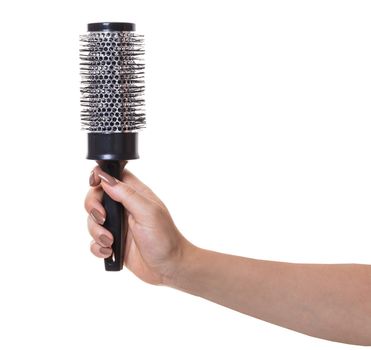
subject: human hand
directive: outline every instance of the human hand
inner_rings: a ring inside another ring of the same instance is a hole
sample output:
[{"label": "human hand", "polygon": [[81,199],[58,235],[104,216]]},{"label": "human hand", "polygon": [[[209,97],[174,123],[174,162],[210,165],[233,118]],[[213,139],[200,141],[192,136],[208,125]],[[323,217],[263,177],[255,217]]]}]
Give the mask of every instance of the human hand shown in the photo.
[{"label": "human hand", "polygon": [[92,187],[88,192],[85,201],[85,208],[89,214],[88,221],[88,229],[92,237],[91,250],[94,255],[101,258],[108,258],[112,253],[111,247],[113,240],[112,234],[102,226],[104,222],[106,213],[102,204],[103,190],[115,201],[121,202],[126,209],[128,224],[128,228],[124,261],[127,268],[145,282],[153,284],[166,284],[166,280],[171,278],[176,272],[180,265],[185,254],[192,249],[193,245],[184,238],[176,227],[167,209],[161,200],[145,185],[128,170],[124,170],[122,181],[116,179],[104,172],[98,165],[92,172],[89,181]]}]

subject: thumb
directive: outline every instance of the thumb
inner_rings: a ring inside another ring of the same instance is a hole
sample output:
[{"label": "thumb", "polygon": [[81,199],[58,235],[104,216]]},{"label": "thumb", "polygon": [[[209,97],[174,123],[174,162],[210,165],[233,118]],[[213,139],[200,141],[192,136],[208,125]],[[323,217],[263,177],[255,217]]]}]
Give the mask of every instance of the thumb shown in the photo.
[{"label": "thumb", "polygon": [[95,171],[101,180],[101,184],[105,192],[114,200],[122,203],[122,204],[134,217],[139,219],[144,217],[144,215],[148,217],[148,213],[153,211],[153,202],[148,200],[137,192],[134,188],[127,184],[113,177],[105,172],[101,168],[97,168],[93,171]]}]

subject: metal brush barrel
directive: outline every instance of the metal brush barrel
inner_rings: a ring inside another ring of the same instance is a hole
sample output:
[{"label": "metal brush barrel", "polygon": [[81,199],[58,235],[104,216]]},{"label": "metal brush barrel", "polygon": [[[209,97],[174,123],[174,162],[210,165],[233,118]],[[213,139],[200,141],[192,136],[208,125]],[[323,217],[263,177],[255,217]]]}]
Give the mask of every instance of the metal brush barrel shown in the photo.
[{"label": "metal brush barrel", "polygon": [[[104,171],[117,178],[121,179],[123,167],[127,160],[139,158],[138,151],[138,136],[137,131],[145,126],[144,97],[144,68],[143,57],[144,51],[143,36],[135,34],[135,24],[131,23],[104,22],[88,24],[88,33],[81,36],[80,63],[82,80],[81,95],[81,116],[82,128],[88,132],[88,149],[87,158],[97,160]],[[103,204],[106,211],[106,220],[104,226],[114,235],[113,252],[111,257],[105,260],[105,269],[115,271],[122,270],[126,235],[124,209],[120,203],[114,201],[104,193]]]}]

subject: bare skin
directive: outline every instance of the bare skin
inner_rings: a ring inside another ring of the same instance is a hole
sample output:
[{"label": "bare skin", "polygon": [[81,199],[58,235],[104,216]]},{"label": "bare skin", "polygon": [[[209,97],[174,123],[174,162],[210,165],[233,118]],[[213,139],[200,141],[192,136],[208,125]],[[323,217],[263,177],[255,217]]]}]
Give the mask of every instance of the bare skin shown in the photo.
[{"label": "bare skin", "polygon": [[[129,171],[125,170],[122,181],[115,180],[98,167],[93,170],[90,180],[91,187],[85,201],[85,208],[90,215],[95,208],[104,220],[105,212],[101,202],[103,190],[115,200],[121,202],[128,211],[128,232],[125,259],[126,267],[145,282],[157,285],[165,285],[206,299],[254,317],[309,335],[334,341],[362,345],[371,345],[371,265],[351,264],[299,264],[259,260],[224,254],[202,249],[189,242],[176,227],[166,207],[150,188],[145,185]],[[113,238],[110,232],[105,229],[96,214],[88,216],[88,228],[92,237],[91,250],[96,257],[103,258],[110,256]]]}]

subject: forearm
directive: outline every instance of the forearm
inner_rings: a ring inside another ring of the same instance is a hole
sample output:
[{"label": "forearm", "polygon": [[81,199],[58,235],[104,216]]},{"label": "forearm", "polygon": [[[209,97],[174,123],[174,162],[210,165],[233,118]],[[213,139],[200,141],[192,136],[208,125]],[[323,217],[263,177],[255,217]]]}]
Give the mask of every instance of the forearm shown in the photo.
[{"label": "forearm", "polygon": [[328,265],[312,264],[295,264],[251,259],[223,254],[192,247],[184,257],[182,264],[175,275],[166,282],[170,286],[201,297],[257,318],[294,330],[310,335],[336,341],[357,344],[371,345],[371,266],[351,264]]}]

